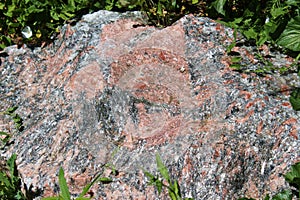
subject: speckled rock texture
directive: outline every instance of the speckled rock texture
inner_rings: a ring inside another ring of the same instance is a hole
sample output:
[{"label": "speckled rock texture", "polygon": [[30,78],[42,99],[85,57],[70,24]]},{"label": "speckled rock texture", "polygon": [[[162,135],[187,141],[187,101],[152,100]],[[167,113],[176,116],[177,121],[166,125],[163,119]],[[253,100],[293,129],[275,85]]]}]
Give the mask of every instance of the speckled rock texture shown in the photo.
[{"label": "speckled rock texture", "polygon": [[[296,73],[278,74],[275,69],[283,65],[289,69],[293,59],[267,48],[257,49],[246,44],[240,35],[237,39],[238,45],[232,50],[242,56],[243,65],[248,71],[263,67],[264,63],[255,57],[255,53],[260,52],[269,62],[273,63],[274,73],[260,74],[233,71],[230,67],[230,59],[226,52],[226,48],[233,40],[233,30],[225,27],[207,18],[202,18],[189,15],[184,17],[171,26],[161,29],[146,25],[146,17],[138,12],[120,13],[101,11],[84,16],[74,27],[67,25],[63,27],[61,33],[54,43],[44,48],[8,47],[1,53],[0,81],[0,112],[12,106],[18,106],[17,112],[23,119],[24,130],[18,133],[13,130],[13,126],[7,116],[0,116],[0,130],[14,134],[10,145],[1,150],[2,156],[9,157],[13,152],[18,155],[17,164],[24,183],[35,191],[42,191],[38,198],[54,195],[58,192],[58,171],[60,166],[64,168],[71,192],[74,197],[78,195],[83,187],[98,173],[112,178],[113,182],[108,184],[98,183],[91,189],[90,194],[96,199],[169,199],[166,190],[160,196],[155,188],[147,185],[148,181],[141,168],[157,174],[155,154],[160,154],[172,177],[178,180],[181,188],[182,197],[192,197],[196,199],[237,199],[244,196],[261,199],[267,193],[273,194],[289,186],[282,175],[288,171],[290,166],[300,160],[299,125],[299,113],[293,110],[289,102],[289,95],[292,88],[300,85]],[[112,173],[114,168],[118,173]]]}]

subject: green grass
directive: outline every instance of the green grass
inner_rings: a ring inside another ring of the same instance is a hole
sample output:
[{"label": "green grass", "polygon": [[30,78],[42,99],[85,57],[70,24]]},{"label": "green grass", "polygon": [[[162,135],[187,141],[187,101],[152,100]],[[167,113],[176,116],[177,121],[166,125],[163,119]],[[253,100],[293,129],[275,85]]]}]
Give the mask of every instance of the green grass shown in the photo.
[{"label": "green grass", "polygon": [[[167,168],[163,163],[159,154],[156,154],[156,159],[158,171],[160,172],[160,176],[155,176],[147,171],[143,169],[145,175],[148,177],[149,181],[148,185],[152,185],[156,186],[157,190],[160,195],[162,191],[165,187],[168,191],[168,193],[171,200],[182,200],[182,196],[180,191],[180,187],[178,182],[175,178],[175,180],[171,179]],[[185,200],[192,200],[192,198],[185,198]],[[167,185],[165,184],[164,183],[165,180],[167,183]]]},{"label": "green grass", "polygon": [[[102,9],[122,12],[130,10],[139,10],[144,12],[148,15],[150,23],[158,27],[164,27],[170,25],[185,14],[193,13],[200,16],[207,16],[213,19],[218,19],[219,22],[235,29],[234,34],[236,38],[237,31],[241,32],[252,44],[258,47],[264,44],[276,47],[280,46],[283,47],[284,52],[296,59],[293,65],[297,68],[299,76],[300,69],[298,60],[300,56],[300,0],[289,0],[285,1],[277,0],[268,0],[264,1],[258,0],[249,1],[243,0],[210,0],[206,1],[192,0],[144,0],[140,1],[134,0],[105,0],[101,1],[93,0],[68,0],[64,1],[60,0],[49,1],[31,0],[6,0],[0,2],[0,50],[9,45],[16,44],[21,45],[25,43],[31,46],[38,46],[48,42],[51,42],[63,24],[76,22],[82,15]],[[29,199],[26,195],[21,192],[21,179],[17,172],[15,162],[17,155],[13,154],[2,167],[0,173],[0,199]],[[149,184],[155,186],[160,194],[163,189],[167,189],[170,199],[182,199],[178,181],[171,179],[167,169],[158,154],[156,160],[160,176],[155,176],[148,172],[144,171],[149,180]],[[290,183],[295,189],[282,191],[271,198],[276,200],[291,199],[293,196],[299,198],[300,174],[300,164],[297,162],[285,176],[286,181]],[[60,193],[55,197],[50,197],[46,199],[62,199],[66,200],[71,198],[64,174],[64,170],[60,167],[59,174]],[[11,117],[18,132],[24,129],[20,116],[16,112],[17,106],[0,113]],[[253,72],[263,74],[273,72],[274,66],[258,53],[257,58],[264,63],[264,67]],[[300,89],[296,87],[291,94],[290,101],[294,110],[300,110]],[[110,179],[97,175],[95,179],[85,187],[80,195],[77,199],[89,199],[84,197],[92,185],[99,181],[102,182],[110,182]],[[231,58],[233,68],[237,70],[243,69],[241,62],[242,57],[236,56]],[[11,135],[5,132],[0,132],[2,146],[8,145]],[[236,40],[226,48],[228,55],[236,44]],[[280,70],[286,73],[287,69],[283,66]],[[270,199],[269,194],[264,200]]]},{"label": "green grass", "polygon": [[[17,157],[14,153],[7,161],[5,166],[1,166],[0,177],[0,199],[19,200],[25,200],[32,199],[22,192],[21,187],[21,178],[18,173],[15,162]],[[169,173],[167,167],[163,163],[158,153],[156,159],[157,167],[160,175],[154,175],[143,169],[145,175],[149,180],[148,184],[156,187],[159,194],[164,190],[162,189],[167,189],[169,196],[171,200],[183,200],[180,190],[179,182],[175,179],[171,179],[171,175]],[[279,192],[271,198],[268,194],[263,200],[291,200],[295,197],[300,199],[300,162],[299,162],[291,166],[291,170],[284,175],[286,181],[290,184],[292,189],[286,190]],[[60,167],[58,179],[60,190],[59,194],[56,196],[43,198],[43,200],[72,200],[71,196],[67,182],[64,175],[64,170]],[[106,177],[102,177],[100,172],[95,178],[82,189],[82,191],[78,197],[74,198],[76,200],[86,200],[93,199],[90,197],[84,197],[95,183],[100,182],[107,184],[111,183],[113,179]],[[238,200],[253,200],[253,198],[249,198],[243,197]],[[185,198],[185,200],[191,200],[194,198]],[[29,194],[31,191],[25,191]]]},{"label": "green grass", "polygon": [[[50,197],[43,198],[42,200],[71,200],[71,196],[69,190],[66,180],[64,176],[64,170],[61,168],[60,167],[59,174],[59,182],[60,192],[58,196]],[[84,197],[89,191],[92,186],[99,181],[103,183],[108,183],[112,182],[112,179],[105,177],[101,177],[101,173],[100,173],[89,183],[85,186],[79,196],[80,197],[75,198],[75,200],[89,200],[92,198],[88,197]]]},{"label": "green grass", "polygon": [[[149,185],[154,185],[157,189],[157,190],[160,195],[162,191],[165,187],[168,191],[168,193],[171,200],[182,200],[182,197],[180,192],[180,188],[179,184],[177,180],[172,180],[170,177],[168,170],[164,164],[163,163],[159,155],[160,154],[156,154],[156,159],[158,171],[160,172],[160,176],[156,176],[143,169],[145,175],[148,177],[149,181]],[[290,184],[292,189],[285,190],[277,193],[271,199],[270,195],[268,195],[264,198],[262,199],[267,200],[291,200],[296,197],[298,200],[300,197],[300,162],[297,163],[291,166],[291,170],[285,174],[285,180]],[[239,200],[256,200],[252,198],[241,197],[243,198],[239,198]],[[194,198],[185,198],[185,200],[191,200]],[[164,182],[167,182],[168,184],[164,184]]]},{"label": "green grass", "polygon": [[[24,127],[23,125],[23,121],[21,117],[14,111],[16,111],[18,107],[15,106],[15,107],[8,108],[6,111],[2,112],[0,112],[0,115],[5,115],[10,117],[14,123],[15,127],[17,131],[23,131]],[[2,131],[0,131],[0,139],[1,143],[0,144],[0,148],[2,148],[9,144],[9,143],[11,136],[9,133]]]},{"label": "green grass", "polygon": [[21,179],[17,171],[16,165],[15,162],[16,158],[16,154],[14,154],[7,160],[6,165],[2,166],[1,165],[0,178],[0,199],[3,200],[7,199],[8,200],[15,200],[13,199],[20,200],[24,200],[26,199],[24,194],[22,193],[21,188]]}]

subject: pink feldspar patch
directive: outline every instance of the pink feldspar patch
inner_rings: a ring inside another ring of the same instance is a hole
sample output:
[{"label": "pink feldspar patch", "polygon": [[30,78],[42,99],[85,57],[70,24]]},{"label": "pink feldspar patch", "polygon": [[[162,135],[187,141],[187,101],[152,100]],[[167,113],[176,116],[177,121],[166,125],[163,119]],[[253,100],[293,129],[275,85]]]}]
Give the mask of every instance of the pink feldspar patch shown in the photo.
[{"label": "pink feldspar patch", "polygon": [[[210,129],[205,125],[209,124],[209,119],[205,120],[193,118],[192,112],[199,106],[199,100],[196,96],[192,94],[192,88],[188,66],[185,60],[180,56],[165,50],[147,48],[149,49],[140,49],[128,54],[119,57],[115,62],[111,64],[111,76],[108,80],[108,83],[113,86],[116,86],[122,90],[128,92],[141,102],[136,104],[138,123],[133,122],[131,119],[128,119],[123,129],[123,133],[126,137],[126,141],[124,145],[131,147],[138,140],[142,139],[146,140],[148,146],[160,144],[166,141],[172,141],[176,136],[181,135],[194,133],[202,129]],[[211,95],[202,98],[202,102],[211,97]],[[149,110],[149,105],[154,108]]]},{"label": "pink feldspar patch", "polygon": [[86,95],[86,98],[90,99],[96,96],[96,92],[101,91],[103,90],[104,84],[102,72],[100,71],[99,66],[97,63],[92,63],[87,66],[78,72],[74,75],[72,77],[65,89],[66,95],[67,98],[71,99],[83,93]]}]

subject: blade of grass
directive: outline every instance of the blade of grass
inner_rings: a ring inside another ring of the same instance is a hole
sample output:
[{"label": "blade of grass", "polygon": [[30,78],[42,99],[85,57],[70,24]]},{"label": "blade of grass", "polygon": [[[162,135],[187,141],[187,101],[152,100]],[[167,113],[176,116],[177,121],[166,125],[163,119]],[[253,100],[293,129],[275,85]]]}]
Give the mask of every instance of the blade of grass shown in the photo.
[{"label": "blade of grass", "polygon": [[63,167],[60,167],[59,174],[59,182],[61,193],[61,197],[65,200],[69,200],[71,199],[69,189],[67,185],[66,180],[64,176],[64,172],[62,168]]},{"label": "blade of grass", "polygon": [[105,177],[100,177],[101,175],[101,173],[99,174],[94,178],[92,182],[86,185],[83,189],[80,195],[79,194],[79,198],[82,198],[90,189],[97,181],[102,181],[100,182],[109,183],[113,181],[109,178]]},{"label": "blade of grass", "polygon": [[3,184],[4,184],[4,186],[11,188],[13,187],[7,177],[1,172],[0,175],[0,183]]},{"label": "blade of grass", "polygon": [[156,160],[158,169],[162,176],[166,179],[169,184],[171,183],[170,178],[168,171],[168,170],[163,163],[159,155],[160,154],[156,154]]}]

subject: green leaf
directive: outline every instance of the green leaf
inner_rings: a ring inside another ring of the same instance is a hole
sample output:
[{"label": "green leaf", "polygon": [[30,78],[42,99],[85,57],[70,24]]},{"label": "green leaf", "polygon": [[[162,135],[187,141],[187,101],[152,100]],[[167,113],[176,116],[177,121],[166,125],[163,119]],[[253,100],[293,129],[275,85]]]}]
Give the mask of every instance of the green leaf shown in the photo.
[{"label": "green leaf", "polygon": [[59,200],[61,198],[57,197],[45,197],[47,198],[42,198],[42,200]]},{"label": "green leaf", "polygon": [[36,10],[37,9],[35,5],[32,5],[28,7],[27,10],[28,13],[34,13]]},{"label": "green leaf", "polygon": [[50,14],[53,19],[58,21],[59,20],[59,16],[56,12],[55,10],[52,10],[51,9]]},{"label": "green leaf", "polygon": [[245,19],[242,17],[239,18],[235,18],[233,22],[233,24],[235,24],[234,28],[237,28],[235,27]]},{"label": "green leaf", "polygon": [[175,194],[179,196],[180,197],[181,197],[180,192],[180,188],[177,180],[175,180],[174,183],[174,190]]},{"label": "green leaf", "polygon": [[61,192],[61,197],[65,200],[69,200],[71,199],[69,189],[67,185],[67,184],[66,180],[64,176],[64,172],[62,168],[63,167],[60,167],[59,174],[59,184]]},{"label": "green leaf", "polygon": [[5,187],[12,188],[13,187],[10,182],[7,176],[1,172],[0,173],[0,187],[2,183]]},{"label": "green leaf", "polygon": [[274,19],[278,17],[287,13],[288,11],[287,7],[281,7],[275,8],[274,6],[271,10],[270,15],[271,13],[271,15]]},{"label": "green leaf", "polygon": [[268,32],[269,33],[274,33],[280,24],[280,23],[277,22],[279,21],[274,21],[272,20],[268,22],[264,25],[264,31]]},{"label": "green leaf", "polygon": [[103,177],[99,178],[99,181],[105,184],[113,182],[112,181],[112,179],[107,177]]},{"label": "green leaf", "polygon": [[291,184],[296,184],[300,190],[300,161],[299,163],[295,163],[297,164],[291,166],[291,171],[285,174],[285,177],[286,181],[290,183]]},{"label": "green leaf", "polygon": [[9,17],[12,17],[13,16],[13,12],[15,8],[15,7],[14,3],[13,5],[8,5],[8,7],[7,5],[8,9],[6,13],[2,13],[5,15]]},{"label": "green leaf", "polygon": [[230,67],[231,68],[236,69],[234,70],[239,70],[243,67],[242,66],[241,64],[233,63],[235,64],[231,64]]},{"label": "green leaf", "polygon": [[264,43],[270,39],[269,33],[266,31],[264,30],[260,32],[258,41],[256,41],[256,45],[259,46],[263,45]]},{"label": "green leaf", "polygon": [[160,17],[161,16],[163,15],[162,5],[159,1],[158,3],[157,8],[157,13]]},{"label": "green leaf", "polygon": [[[113,4],[113,0],[112,2],[106,5],[105,6],[105,10],[109,10],[108,11],[112,10],[114,5]],[[97,8],[101,6],[99,2],[97,2],[94,6],[98,7]]]},{"label": "green leaf", "polygon": [[0,3],[0,10],[3,10],[5,6],[5,4],[4,3]]},{"label": "green leaf", "polygon": [[300,16],[297,16],[289,21],[286,28],[280,36],[277,42],[280,45],[289,49],[293,51],[300,51]]},{"label": "green leaf", "polygon": [[232,51],[230,50],[234,49],[232,48],[236,46],[236,42],[232,42],[226,49],[227,54],[228,53]]},{"label": "green leaf", "polygon": [[[250,18],[256,14],[252,11],[250,11],[252,10],[248,8],[244,11],[243,16],[244,20],[243,21],[247,20],[248,22],[252,21],[252,18]],[[251,19],[246,19],[249,18]]]},{"label": "green leaf", "polygon": [[16,154],[12,154],[12,156],[7,160],[7,164],[9,167],[10,173],[13,177],[14,174],[15,168],[15,163],[17,156]]},{"label": "green leaf", "polygon": [[75,16],[75,14],[71,13],[65,11],[65,12],[62,13],[67,16],[69,18],[71,18]]},{"label": "green leaf", "polygon": [[299,0],[288,0],[284,2],[288,5],[297,6],[300,4]]},{"label": "green leaf", "polygon": [[212,4],[214,8],[215,8],[217,12],[225,16],[226,15],[225,13],[224,6],[226,2],[226,0],[217,0],[212,3]]},{"label": "green leaf", "polygon": [[279,193],[274,196],[273,196],[272,200],[292,200],[293,196],[292,192],[289,190],[285,190]]},{"label": "green leaf", "polygon": [[157,178],[159,177],[156,177],[147,171],[143,169],[144,173],[150,180],[148,184],[151,185],[155,185],[157,188],[159,194],[161,193],[163,185],[162,181]]},{"label": "green leaf", "polygon": [[157,179],[156,177],[147,171],[143,170],[145,175],[150,179],[150,180],[149,184],[152,185],[154,184]]},{"label": "green leaf", "polygon": [[177,195],[169,188],[168,192],[169,194],[170,199],[171,197],[171,200],[177,200]]},{"label": "green leaf", "polygon": [[2,44],[0,42],[0,49],[3,49],[8,46],[4,44]]},{"label": "green leaf", "polygon": [[9,115],[10,115],[16,111],[18,107],[16,106],[9,108],[3,113]]},{"label": "green leaf", "polygon": [[76,200],[90,200],[90,198],[84,197],[80,197],[76,198]]},{"label": "green leaf", "polygon": [[15,23],[11,22],[13,23],[9,23],[9,26],[13,28],[17,28],[21,26],[21,23],[17,23],[19,22]]},{"label": "green leaf", "polygon": [[241,61],[242,59],[242,57],[240,56],[235,56],[231,58],[231,62],[236,63]]},{"label": "green leaf", "polygon": [[0,139],[3,143],[5,146],[7,144],[10,139],[10,135],[8,133],[0,131],[0,135],[4,136],[5,137]]},{"label": "green leaf", "polygon": [[170,178],[168,171],[168,170],[163,163],[159,155],[160,154],[156,154],[156,160],[158,169],[161,175],[166,179],[169,184],[171,183]]},{"label": "green leaf", "polygon": [[98,180],[99,179],[101,174],[98,174],[93,180],[93,181],[85,186],[82,191],[80,195],[79,196],[79,197],[83,197],[90,189]]},{"label": "green leaf", "polygon": [[265,200],[270,200],[270,197],[268,193],[264,199]]},{"label": "green leaf", "polygon": [[18,124],[18,123],[22,122],[22,120],[20,116],[19,115],[15,115],[14,117],[13,115],[13,121]]},{"label": "green leaf", "polygon": [[258,33],[252,28],[248,29],[248,30],[243,32],[243,33],[247,38],[248,39],[255,39],[256,41]]},{"label": "green leaf", "polygon": [[12,42],[11,38],[10,38],[7,36],[1,36],[1,38],[0,38],[2,41],[3,42],[7,43],[8,45],[12,44]]},{"label": "green leaf", "polygon": [[9,134],[5,132],[0,131],[0,135],[9,136]]},{"label": "green leaf", "polygon": [[64,20],[68,20],[70,18],[68,17],[63,13],[60,13],[59,15],[59,19],[60,18]]},{"label": "green leaf", "polygon": [[[299,111],[300,111],[300,88],[296,88],[291,94],[290,97],[290,99],[289,99],[292,106],[294,110]],[[287,176],[290,178],[292,177]]]},{"label": "green leaf", "polygon": [[236,46],[237,31],[235,28],[233,34],[234,37],[234,41],[227,47],[226,48],[226,52],[228,53],[232,51],[230,50],[234,49],[232,48]]},{"label": "green leaf", "polygon": [[75,11],[75,7],[76,8],[74,0],[68,0],[68,6],[69,6],[71,10]]},{"label": "green leaf", "polygon": [[163,185],[162,181],[158,179],[155,181],[155,186],[156,186],[159,194],[161,194],[162,189]]}]

